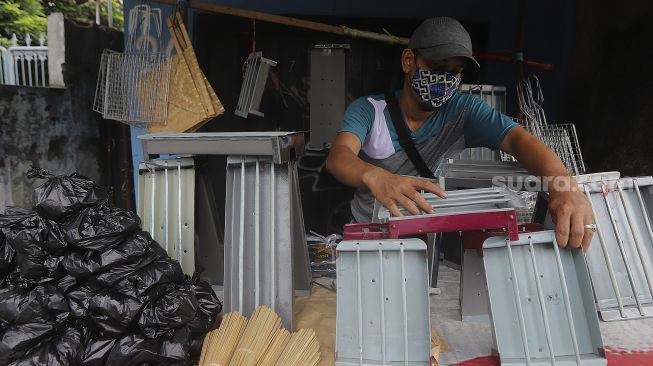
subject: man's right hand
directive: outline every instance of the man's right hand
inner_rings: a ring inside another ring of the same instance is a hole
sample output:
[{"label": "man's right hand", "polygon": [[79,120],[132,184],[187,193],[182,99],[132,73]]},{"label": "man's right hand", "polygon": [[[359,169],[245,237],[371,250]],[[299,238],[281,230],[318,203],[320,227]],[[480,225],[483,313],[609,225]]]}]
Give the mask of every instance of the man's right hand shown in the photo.
[{"label": "man's right hand", "polygon": [[432,206],[421,195],[420,191],[424,191],[432,193],[442,198],[446,198],[447,196],[444,190],[436,184],[430,181],[394,174],[380,168],[376,168],[370,170],[364,174],[362,178],[364,183],[372,193],[376,199],[386,207],[394,216],[401,217],[400,206],[404,208],[413,215],[417,215],[421,213],[432,213]]}]

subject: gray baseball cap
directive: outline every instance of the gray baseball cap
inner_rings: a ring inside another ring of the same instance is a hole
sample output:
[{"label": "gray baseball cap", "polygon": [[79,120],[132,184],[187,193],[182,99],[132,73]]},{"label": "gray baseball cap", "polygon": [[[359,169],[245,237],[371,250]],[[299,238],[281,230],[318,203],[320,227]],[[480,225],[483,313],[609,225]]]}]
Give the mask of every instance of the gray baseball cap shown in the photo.
[{"label": "gray baseball cap", "polygon": [[425,20],[421,24],[413,33],[410,39],[408,47],[416,50],[428,60],[439,60],[447,58],[461,56],[473,61],[476,66],[481,67],[472,55],[472,43],[469,35],[461,23],[455,19],[448,17],[434,17]]}]

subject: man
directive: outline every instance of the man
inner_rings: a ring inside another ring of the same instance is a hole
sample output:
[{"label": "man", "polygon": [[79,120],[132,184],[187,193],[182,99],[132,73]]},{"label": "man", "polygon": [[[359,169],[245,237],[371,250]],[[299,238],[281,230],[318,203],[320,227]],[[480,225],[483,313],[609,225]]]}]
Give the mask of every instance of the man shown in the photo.
[{"label": "man", "polygon": [[[431,182],[406,176],[418,176],[417,169],[402,146],[397,129],[406,129],[428,169],[433,171],[443,157],[452,157],[466,147],[484,147],[499,149],[516,157],[520,164],[532,174],[551,178],[548,185],[550,196],[549,209],[556,224],[556,235],[559,245],[587,249],[592,238],[593,216],[586,198],[555,153],[509,118],[493,109],[478,98],[457,92],[466,62],[479,66],[472,54],[471,38],[461,24],[453,18],[439,17],[427,19],[414,32],[407,47],[401,54],[401,65],[405,75],[403,87],[393,94],[362,97],[351,103],[345,114],[340,131],[334,143],[327,161],[327,170],[343,183],[358,188],[351,203],[352,214],[357,222],[370,222],[375,197],[396,216],[401,216],[399,206],[403,207],[412,214],[433,211],[418,191],[424,190],[445,198],[446,194],[440,187]],[[393,110],[395,115],[403,117],[403,121],[394,121],[391,117]],[[399,103],[391,103],[395,96]]]}]

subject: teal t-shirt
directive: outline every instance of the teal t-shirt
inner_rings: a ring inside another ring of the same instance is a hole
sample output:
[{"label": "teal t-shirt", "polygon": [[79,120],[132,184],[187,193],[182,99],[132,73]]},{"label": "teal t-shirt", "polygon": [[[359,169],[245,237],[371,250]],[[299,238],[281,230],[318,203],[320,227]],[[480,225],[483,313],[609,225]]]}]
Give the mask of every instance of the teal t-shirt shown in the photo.
[{"label": "teal t-shirt", "polygon": [[[456,92],[454,96],[433,113],[421,127],[410,133],[416,145],[440,134],[446,124],[457,120],[464,112],[464,137],[465,147],[486,147],[494,150],[498,149],[503,140],[511,129],[519,125],[509,117],[495,110],[477,96]],[[353,133],[360,139],[361,143],[368,151],[379,152],[381,156],[402,150],[383,95],[359,97],[349,105],[345,112],[340,131]],[[368,135],[376,122],[386,126],[376,126],[373,142]],[[395,92],[399,100],[400,91]],[[386,133],[385,127],[389,136],[380,136]]]}]

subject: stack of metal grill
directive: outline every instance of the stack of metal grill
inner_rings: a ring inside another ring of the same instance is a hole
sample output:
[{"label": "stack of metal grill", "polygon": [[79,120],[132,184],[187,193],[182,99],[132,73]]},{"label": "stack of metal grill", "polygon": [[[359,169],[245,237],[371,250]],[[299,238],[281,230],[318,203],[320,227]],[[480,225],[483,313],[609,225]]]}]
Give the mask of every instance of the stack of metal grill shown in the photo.
[{"label": "stack of metal grill", "polygon": [[[541,140],[555,152],[561,159],[565,166],[572,175],[586,174],[586,170],[581,152],[575,127],[573,124],[548,124],[543,108],[544,99],[542,90],[538,79],[535,75],[531,75],[530,77],[520,82],[517,87],[517,92],[520,104],[520,108],[525,117],[523,124],[526,129],[533,135]],[[510,156],[503,153],[502,160],[515,160]]]}]

